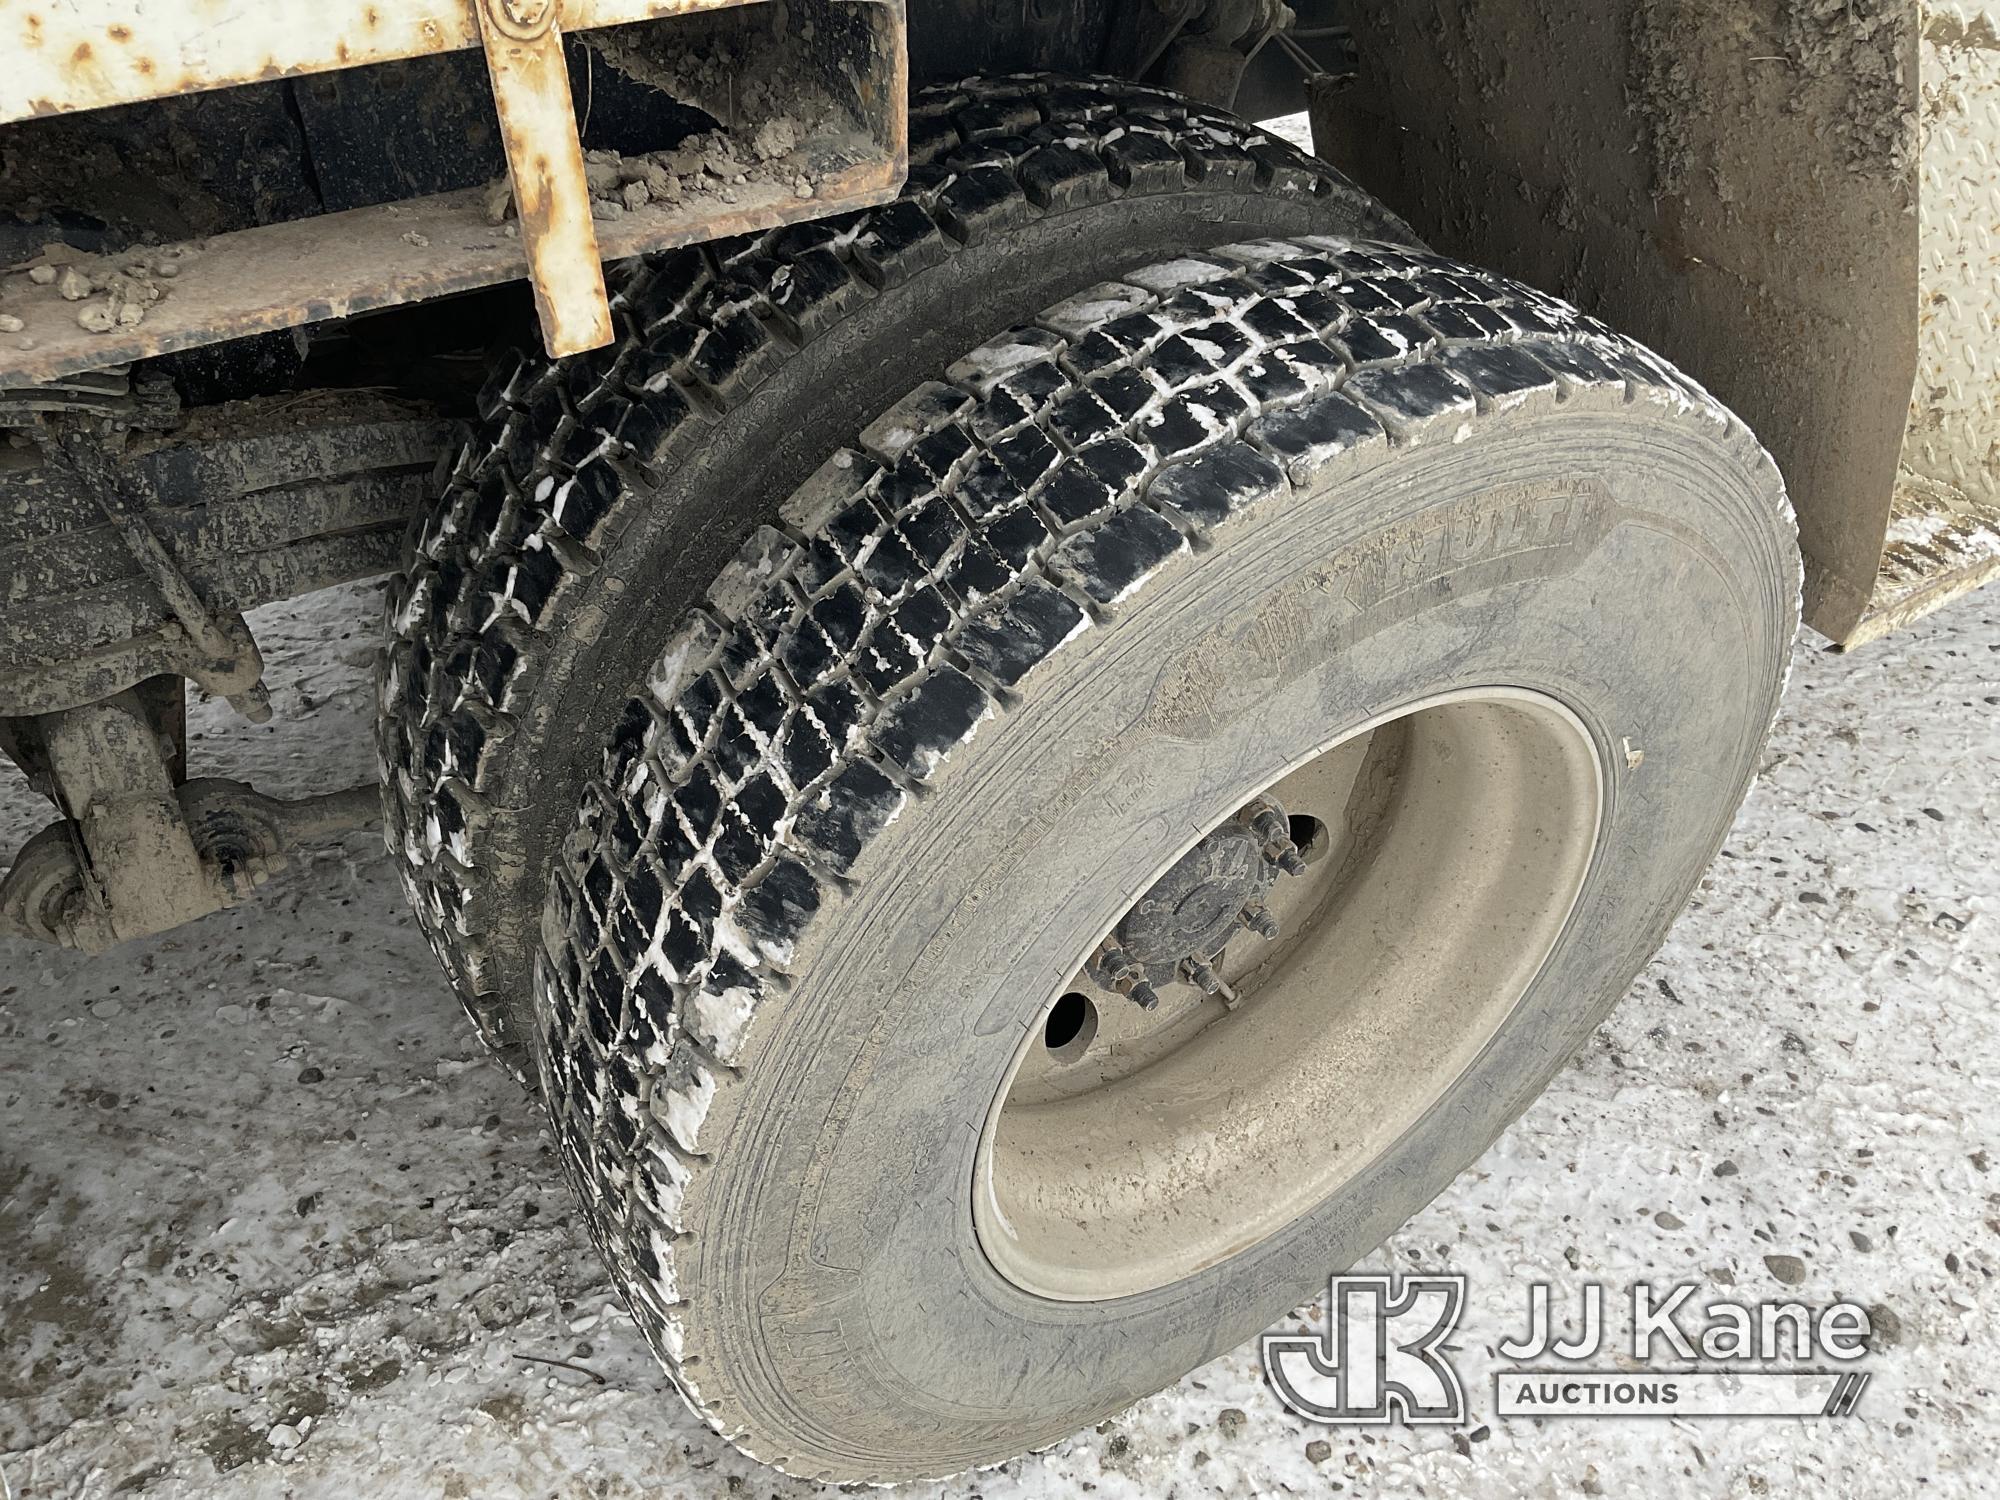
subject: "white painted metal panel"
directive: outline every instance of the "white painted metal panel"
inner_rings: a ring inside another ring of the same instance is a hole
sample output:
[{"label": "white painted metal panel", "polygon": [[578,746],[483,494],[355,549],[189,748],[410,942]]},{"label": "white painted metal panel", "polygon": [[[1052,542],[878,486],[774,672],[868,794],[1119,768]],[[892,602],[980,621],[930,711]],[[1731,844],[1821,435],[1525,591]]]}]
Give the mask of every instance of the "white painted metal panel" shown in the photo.
[{"label": "white painted metal panel", "polygon": [[[0,0],[0,123],[230,85],[415,57],[480,45],[474,0]],[[505,0],[526,17],[558,7],[560,28],[572,31],[721,8],[747,0]]]},{"label": "white painted metal panel", "polygon": [[1921,120],[1919,232],[1919,358],[1903,461],[1910,472],[1958,491],[1969,500],[2000,504],[2000,0],[1956,0],[1926,7],[1921,46]]}]

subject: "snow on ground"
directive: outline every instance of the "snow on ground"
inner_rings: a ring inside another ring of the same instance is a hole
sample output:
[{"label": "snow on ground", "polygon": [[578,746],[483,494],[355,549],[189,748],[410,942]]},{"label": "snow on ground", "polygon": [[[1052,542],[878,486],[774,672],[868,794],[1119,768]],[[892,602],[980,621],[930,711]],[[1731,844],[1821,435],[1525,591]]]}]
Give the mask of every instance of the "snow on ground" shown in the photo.
[{"label": "snow on ground", "polygon": [[[1689,912],[1593,1044],[1481,1161],[1375,1256],[1373,1266],[1464,1270],[1473,1290],[1459,1342],[1474,1415],[1469,1431],[1313,1429],[1285,1413],[1261,1385],[1253,1346],[1223,1357],[1117,1419],[1043,1454],[911,1495],[1178,1497],[1314,1494],[1754,1496],[1967,1496],[1986,1488],[2000,1440],[1995,1414],[1996,1083],[2000,886],[1992,853],[2000,804],[2000,599],[1987,594],[1850,658],[1805,640],[1761,783]],[[757,1468],[711,1436],[675,1402],[594,1263],[530,1105],[480,1053],[410,922],[375,837],[360,834],[302,858],[254,905],[94,961],[0,940],[0,1470],[15,1497],[446,1497],[801,1496],[811,1488]],[[1860,1417],[1843,1421],[1504,1421],[1491,1416],[1493,1342],[1519,1328],[1527,1282],[1551,1280],[1560,1300],[1586,1280],[1704,1280],[1718,1297],[1850,1298],[1875,1307],[1884,1334]],[[209,704],[195,714],[197,772],[232,771],[294,793],[364,778],[374,590],[356,586],[262,612],[280,721],[259,731]],[[10,846],[45,813],[16,781],[0,786],[0,842]],[[1803,1281],[1782,1287],[1765,1257],[1803,1261]]]}]

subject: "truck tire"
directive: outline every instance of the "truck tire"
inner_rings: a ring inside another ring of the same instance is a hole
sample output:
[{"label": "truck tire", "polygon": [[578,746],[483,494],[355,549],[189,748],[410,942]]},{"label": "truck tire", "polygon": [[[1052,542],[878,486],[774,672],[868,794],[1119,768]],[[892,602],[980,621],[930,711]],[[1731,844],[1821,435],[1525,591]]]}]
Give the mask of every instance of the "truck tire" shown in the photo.
[{"label": "truck tire", "polygon": [[692,1408],[746,1453],[815,1480],[885,1482],[986,1466],[1098,1421],[1265,1328],[1379,1243],[1464,1169],[1582,1045],[1655,948],[1723,840],[1774,717],[1799,608],[1800,560],[1780,476],[1748,430],[1691,380],[1553,298],[1433,255],[1337,237],[1231,245],[1118,276],[939,370],[818,470],[721,568],[701,604],[648,619],[649,654],[551,878],[533,987],[533,1047],[562,1162],[641,1328]]},{"label": "truck tire", "polygon": [[378,749],[385,789],[385,832],[421,927],[485,1039],[526,1080],[518,1023],[547,870],[596,751],[657,644],[656,615],[678,616],[779,501],[864,422],[925,375],[1034,308],[1132,264],[1245,237],[1319,231],[1411,239],[1406,227],[1334,171],[1251,125],[1161,90],[1116,82],[1030,76],[964,83],[919,94],[911,120],[912,166],[903,196],[881,208],[624,263],[610,269],[616,344],[557,364],[531,357],[497,370],[481,400],[481,429],[461,455],[444,498],[413,532],[389,596],[390,641],[379,683]]}]

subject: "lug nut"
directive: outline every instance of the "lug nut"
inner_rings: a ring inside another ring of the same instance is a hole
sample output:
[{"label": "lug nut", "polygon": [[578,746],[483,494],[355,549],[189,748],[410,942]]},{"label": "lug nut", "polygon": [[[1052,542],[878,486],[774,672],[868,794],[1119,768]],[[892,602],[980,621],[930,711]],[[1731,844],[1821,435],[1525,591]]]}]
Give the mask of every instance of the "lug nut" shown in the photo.
[{"label": "lug nut", "polygon": [[1133,961],[1128,953],[1116,944],[1108,940],[1085,968],[1105,989],[1122,990],[1127,980],[1143,977],[1145,969]]},{"label": "lug nut", "polygon": [[1289,844],[1289,827],[1287,821],[1270,802],[1260,802],[1256,807],[1249,821],[1252,829],[1271,847],[1281,844]]}]

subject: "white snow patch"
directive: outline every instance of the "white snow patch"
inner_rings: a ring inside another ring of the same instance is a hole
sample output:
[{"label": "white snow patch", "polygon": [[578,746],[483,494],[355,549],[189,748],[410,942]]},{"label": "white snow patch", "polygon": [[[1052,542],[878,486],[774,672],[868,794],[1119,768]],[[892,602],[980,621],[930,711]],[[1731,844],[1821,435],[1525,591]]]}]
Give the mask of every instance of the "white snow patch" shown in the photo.
[{"label": "white snow patch", "polygon": [[695,990],[691,1002],[697,1029],[720,1061],[734,1065],[743,1036],[753,1016],[761,993],[751,985],[737,984],[718,990],[705,985]]},{"label": "white snow patch", "polygon": [[682,1149],[692,1153],[699,1152],[700,1129],[714,1096],[715,1080],[708,1069],[696,1063],[690,1070],[690,1081],[677,1087],[655,1087],[651,1095],[651,1108],[655,1117],[661,1120],[674,1140]]},{"label": "white snow patch", "polygon": [[[1109,606],[1115,606],[1137,593],[1159,569],[1154,568],[1140,575],[1114,594],[1108,602]],[[1186,539],[1182,538],[1179,544],[1169,556],[1183,555],[1190,550]]]},{"label": "white snow patch", "polygon": [[655,1228],[648,1226],[646,1231],[658,1270],[652,1281],[663,1302],[673,1302],[680,1298],[675,1258],[671,1242]]},{"label": "white snow patch", "polygon": [[1044,310],[1038,320],[1043,326],[1070,338],[1080,338],[1107,322],[1154,305],[1155,299],[1152,294],[1137,286],[1106,281]]},{"label": "white snow patch", "polygon": [[1043,329],[1023,328],[990,341],[949,366],[946,373],[947,380],[971,389],[983,397],[1009,375],[1028,366],[1048,360],[1062,347],[1062,338]]},{"label": "white snow patch", "polygon": [[747,969],[753,970],[768,964],[782,969],[790,964],[793,954],[793,945],[789,943],[759,943],[752,940],[734,921],[729,911],[725,910],[715,920],[713,927],[713,940]]},{"label": "white snow patch", "polygon": [[1939,505],[1920,509],[1901,507],[1892,514],[1884,546],[1930,550],[1950,531],[1949,550],[1961,565],[1970,565],[1989,558],[2000,557],[2000,533],[1977,525],[1977,518],[1965,512]]},{"label": "white snow patch", "polygon": [[686,670],[697,641],[691,632],[684,630],[677,634],[672,644],[656,661],[647,678],[648,692],[662,709],[671,712],[688,678],[693,676]]},{"label": "white snow patch", "polygon": [[1205,260],[1180,258],[1121,273],[1121,280],[1157,294],[1168,294],[1182,288],[1220,279],[1232,273],[1229,267]]}]

